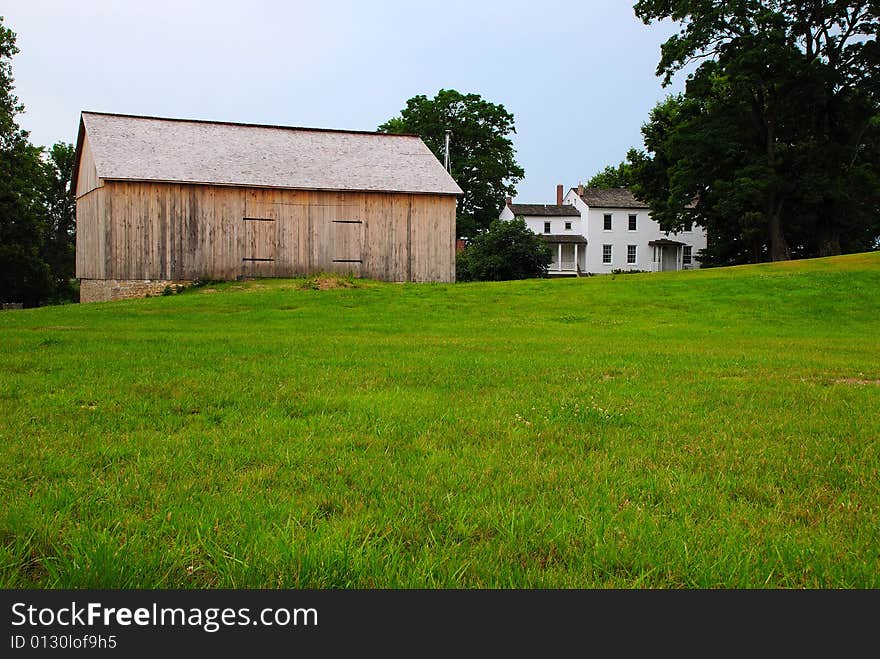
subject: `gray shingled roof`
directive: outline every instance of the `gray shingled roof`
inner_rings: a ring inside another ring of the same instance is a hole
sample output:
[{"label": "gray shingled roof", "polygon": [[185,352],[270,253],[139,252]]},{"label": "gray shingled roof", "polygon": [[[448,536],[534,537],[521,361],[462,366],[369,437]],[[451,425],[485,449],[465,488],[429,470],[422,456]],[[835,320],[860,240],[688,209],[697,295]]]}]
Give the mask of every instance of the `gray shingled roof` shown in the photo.
[{"label": "gray shingled roof", "polygon": [[517,216],[547,216],[551,217],[570,216],[580,217],[579,211],[573,205],[553,205],[531,204],[509,204],[511,211]]},{"label": "gray shingled roof", "polygon": [[438,160],[418,136],[227,123],[83,112],[82,119],[96,163],[98,176],[105,179],[163,181],[278,188],[425,193],[455,195],[463,192]]},{"label": "gray shingled roof", "polygon": [[585,237],[581,235],[571,234],[537,234],[541,239],[547,242],[554,243],[566,243],[587,244],[587,241]]},{"label": "gray shingled roof", "polygon": [[609,189],[597,188],[585,188],[583,192],[580,196],[585,203],[592,208],[608,208],[649,209],[648,205],[636,199],[628,188],[613,188]]}]

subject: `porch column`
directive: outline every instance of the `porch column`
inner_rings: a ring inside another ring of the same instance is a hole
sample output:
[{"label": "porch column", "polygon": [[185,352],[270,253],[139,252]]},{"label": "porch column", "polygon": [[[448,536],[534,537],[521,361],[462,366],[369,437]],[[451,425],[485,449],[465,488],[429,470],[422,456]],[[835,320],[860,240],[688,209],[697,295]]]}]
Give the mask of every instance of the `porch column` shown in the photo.
[{"label": "porch column", "polygon": [[557,267],[559,271],[562,271],[562,243],[558,243],[558,254]]},{"label": "porch column", "polygon": [[575,270],[577,273],[578,267],[578,244],[574,242],[574,256]]}]

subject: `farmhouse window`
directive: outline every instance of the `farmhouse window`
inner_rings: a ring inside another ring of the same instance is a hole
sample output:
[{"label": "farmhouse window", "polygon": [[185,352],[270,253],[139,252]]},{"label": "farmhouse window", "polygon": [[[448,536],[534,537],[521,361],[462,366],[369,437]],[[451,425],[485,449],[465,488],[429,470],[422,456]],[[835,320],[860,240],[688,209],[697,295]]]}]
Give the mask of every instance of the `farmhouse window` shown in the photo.
[{"label": "farmhouse window", "polygon": [[635,264],[637,261],[637,245],[627,245],[627,264]]},{"label": "farmhouse window", "polygon": [[628,219],[629,223],[628,227],[629,231],[637,231],[637,215],[631,214]]},{"label": "farmhouse window", "polygon": [[548,222],[544,222],[544,233],[546,234],[550,234],[551,232],[551,222],[547,221]]},{"label": "farmhouse window", "polygon": [[612,261],[612,245],[608,244],[603,244],[602,260],[603,264],[610,264]]},{"label": "farmhouse window", "polygon": [[684,246],[683,249],[682,261],[684,265],[688,265],[692,263],[692,246]]},{"label": "farmhouse window", "polygon": [[571,230],[572,227],[572,223],[570,222],[565,222],[565,230]]},{"label": "farmhouse window", "polygon": [[608,231],[612,230],[612,214],[605,214],[604,217],[604,231]]}]

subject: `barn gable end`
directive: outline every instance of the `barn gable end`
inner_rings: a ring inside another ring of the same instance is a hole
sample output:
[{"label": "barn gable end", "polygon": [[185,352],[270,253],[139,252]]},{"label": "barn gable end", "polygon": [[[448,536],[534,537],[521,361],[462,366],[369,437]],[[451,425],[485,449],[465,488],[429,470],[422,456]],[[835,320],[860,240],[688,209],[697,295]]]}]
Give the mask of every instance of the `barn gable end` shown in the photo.
[{"label": "barn gable end", "polygon": [[78,155],[76,176],[75,183],[75,192],[77,199],[99,187],[103,184],[98,175],[88,136],[84,134],[82,138],[80,152]]}]

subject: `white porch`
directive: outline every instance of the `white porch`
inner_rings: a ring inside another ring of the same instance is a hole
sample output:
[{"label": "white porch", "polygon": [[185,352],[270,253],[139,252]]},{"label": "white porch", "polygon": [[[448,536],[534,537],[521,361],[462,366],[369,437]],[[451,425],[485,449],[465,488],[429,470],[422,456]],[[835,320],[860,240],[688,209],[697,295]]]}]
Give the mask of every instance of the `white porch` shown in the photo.
[{"label": "white porch", "polygon": [[663,239],[650,241],[649,245],[652,251],[651,271],[655,272],[676,271],[686,269],[690,269],[692,265],[685,265],[683,261],[684,250],[685,244],[678,241]]},{"label": "white porch", "polygon": [[580,276],[586,269],[586,240],[581,237],[568,235],[560,236],[545,235],[541,237],[547,242],[551,252],[552,260],[548,268],[548,276]]}]

